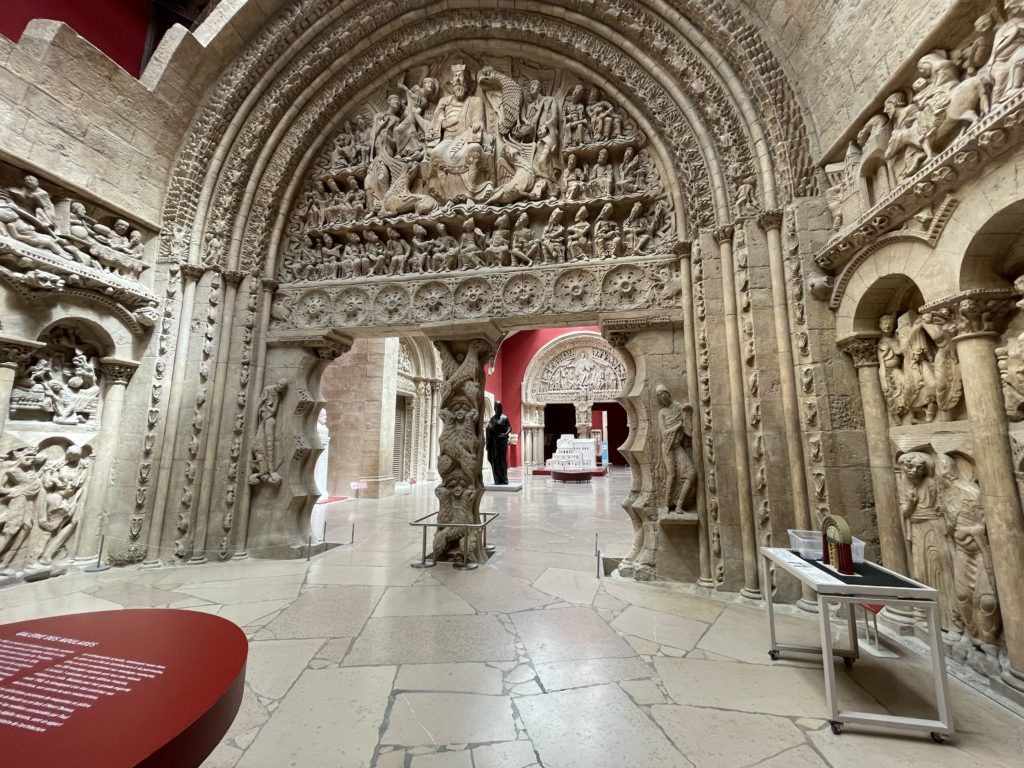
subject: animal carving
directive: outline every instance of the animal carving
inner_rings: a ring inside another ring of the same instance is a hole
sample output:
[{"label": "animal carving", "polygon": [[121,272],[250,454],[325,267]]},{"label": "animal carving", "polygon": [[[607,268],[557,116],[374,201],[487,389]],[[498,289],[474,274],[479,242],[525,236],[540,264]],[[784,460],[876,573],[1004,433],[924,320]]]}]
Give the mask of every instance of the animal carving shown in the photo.
[{"label": "animal carving", "polygon": [[520,121],[521,109],[523,101],[523,87],[511,77],[499,72],[492,67],[486,66],[479,71],[477,78],[480,85],[484,89],[500,91],[501,101],[498,111],[498,133],[503,137],[507,137]]}]

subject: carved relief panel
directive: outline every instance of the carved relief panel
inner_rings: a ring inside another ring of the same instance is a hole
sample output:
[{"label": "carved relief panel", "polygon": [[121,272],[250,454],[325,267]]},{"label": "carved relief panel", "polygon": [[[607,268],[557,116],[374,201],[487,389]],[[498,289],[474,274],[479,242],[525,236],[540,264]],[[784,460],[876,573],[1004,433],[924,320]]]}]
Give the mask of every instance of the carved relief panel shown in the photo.
[{"label": "carved relief panel", "polygon": [[50,332],[45,340],[46,346],[34,354],[20,366],[16,374],[10,402],[10,417],[12,421],[47,422],[63,427],[80,425],[97,430],[100,394],[99,351],[93,344],[84,340],[72,329],[58,328]]}]

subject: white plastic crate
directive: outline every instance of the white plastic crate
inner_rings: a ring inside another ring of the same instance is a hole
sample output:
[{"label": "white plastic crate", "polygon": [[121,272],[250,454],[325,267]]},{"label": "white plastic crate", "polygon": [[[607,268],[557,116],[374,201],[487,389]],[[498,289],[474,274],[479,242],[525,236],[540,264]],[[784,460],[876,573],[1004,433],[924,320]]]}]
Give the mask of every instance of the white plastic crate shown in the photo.
[{"label": "white plastic crate", "polygon": [[[790,548],[796,551],[802,557],[815,560],[820,560],[823,554],[822,545],[822,531],[789,529]],[[860,563],[864,562],[865,542],[855,537],[852,541],[852,555],[854,563]]]}]

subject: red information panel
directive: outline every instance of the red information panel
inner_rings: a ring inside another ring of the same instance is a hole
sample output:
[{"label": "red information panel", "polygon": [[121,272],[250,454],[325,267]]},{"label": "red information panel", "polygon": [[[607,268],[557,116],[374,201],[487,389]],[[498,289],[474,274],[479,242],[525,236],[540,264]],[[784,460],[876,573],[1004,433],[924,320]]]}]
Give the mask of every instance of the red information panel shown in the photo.
[{"label": "red information panel", "polygon": [[135,609],[78,614],[0,625],[0,764],[5,768],[34,768],[73,764],[112,768],[143,766],[150,768],[189,768],[200,765],[221,740],[237,713],[243,693],[247,646],[245,634],[231,622],[205,613],[166,609]]}]

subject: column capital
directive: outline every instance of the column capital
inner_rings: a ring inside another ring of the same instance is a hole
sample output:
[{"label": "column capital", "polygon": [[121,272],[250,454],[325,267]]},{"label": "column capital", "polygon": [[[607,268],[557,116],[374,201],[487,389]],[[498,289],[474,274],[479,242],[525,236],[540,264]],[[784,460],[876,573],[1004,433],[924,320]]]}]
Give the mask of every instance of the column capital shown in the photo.
[{"label": "column capital", "polygon": [[120,384],[127,385],[137,369],[138,363],[134,361],[118,359],[111,357],[100,358],[100,372],[102,377],[111,384]]},{"label": "column capital", "polygon": [[838,346],[848,355],[852,358],[855,368],[870,367],[878,367],[880,363],[878,359],[878,340],[881,334],[860,334],[860,335],[844,339],[838,342]]},{"label": "column capital", "polygon": [[180,268],[183,276],[193,281],[198,281],[207,270],[207,268],[199,265],[188,263],[183,263]]},{"label": "column capital", "polygon": [[969,290],[919,308],[922,314],[931,313],[943,315],[949,322],[954,323],[957,330],[956,340],[984,336],[998,336],[1004,331],[1020,296],[1014,289],[1007,288]]},{"label": "column capital", "polygon": [[238,286],[247,273],[240,270],[225,270],[223,273],[225,279],[227,283],[234,286]]},{"label": "column capital", "polygon": [[680,239],[673,246],[673,251],[675,255],[682,259],[689,259],[692,255],[693,241],[690,240]]},{"label": "column capital", "polygon": [[766,232],[772,229],[781,230],[783,215],[782,209],[770,209],[762,212],[757,216],[757,223],[760,229]]},{"label": "column capital", "polygon": [[261,282],[265,290],[271,294],[277,291],[281,284],[278,281],[271,278],[262,278]]},{"label": "column capital", "polygon": [[28,361],[33,353],[45,347],[45,343],[0,335],[0,367],[12,367],[16,368]]},{"label": "column capital", "polygon": [[727,225],[713,230],[712,235],[716,242],[720,245],[726,242],[731,244],[735,229],[734,225]]}]

